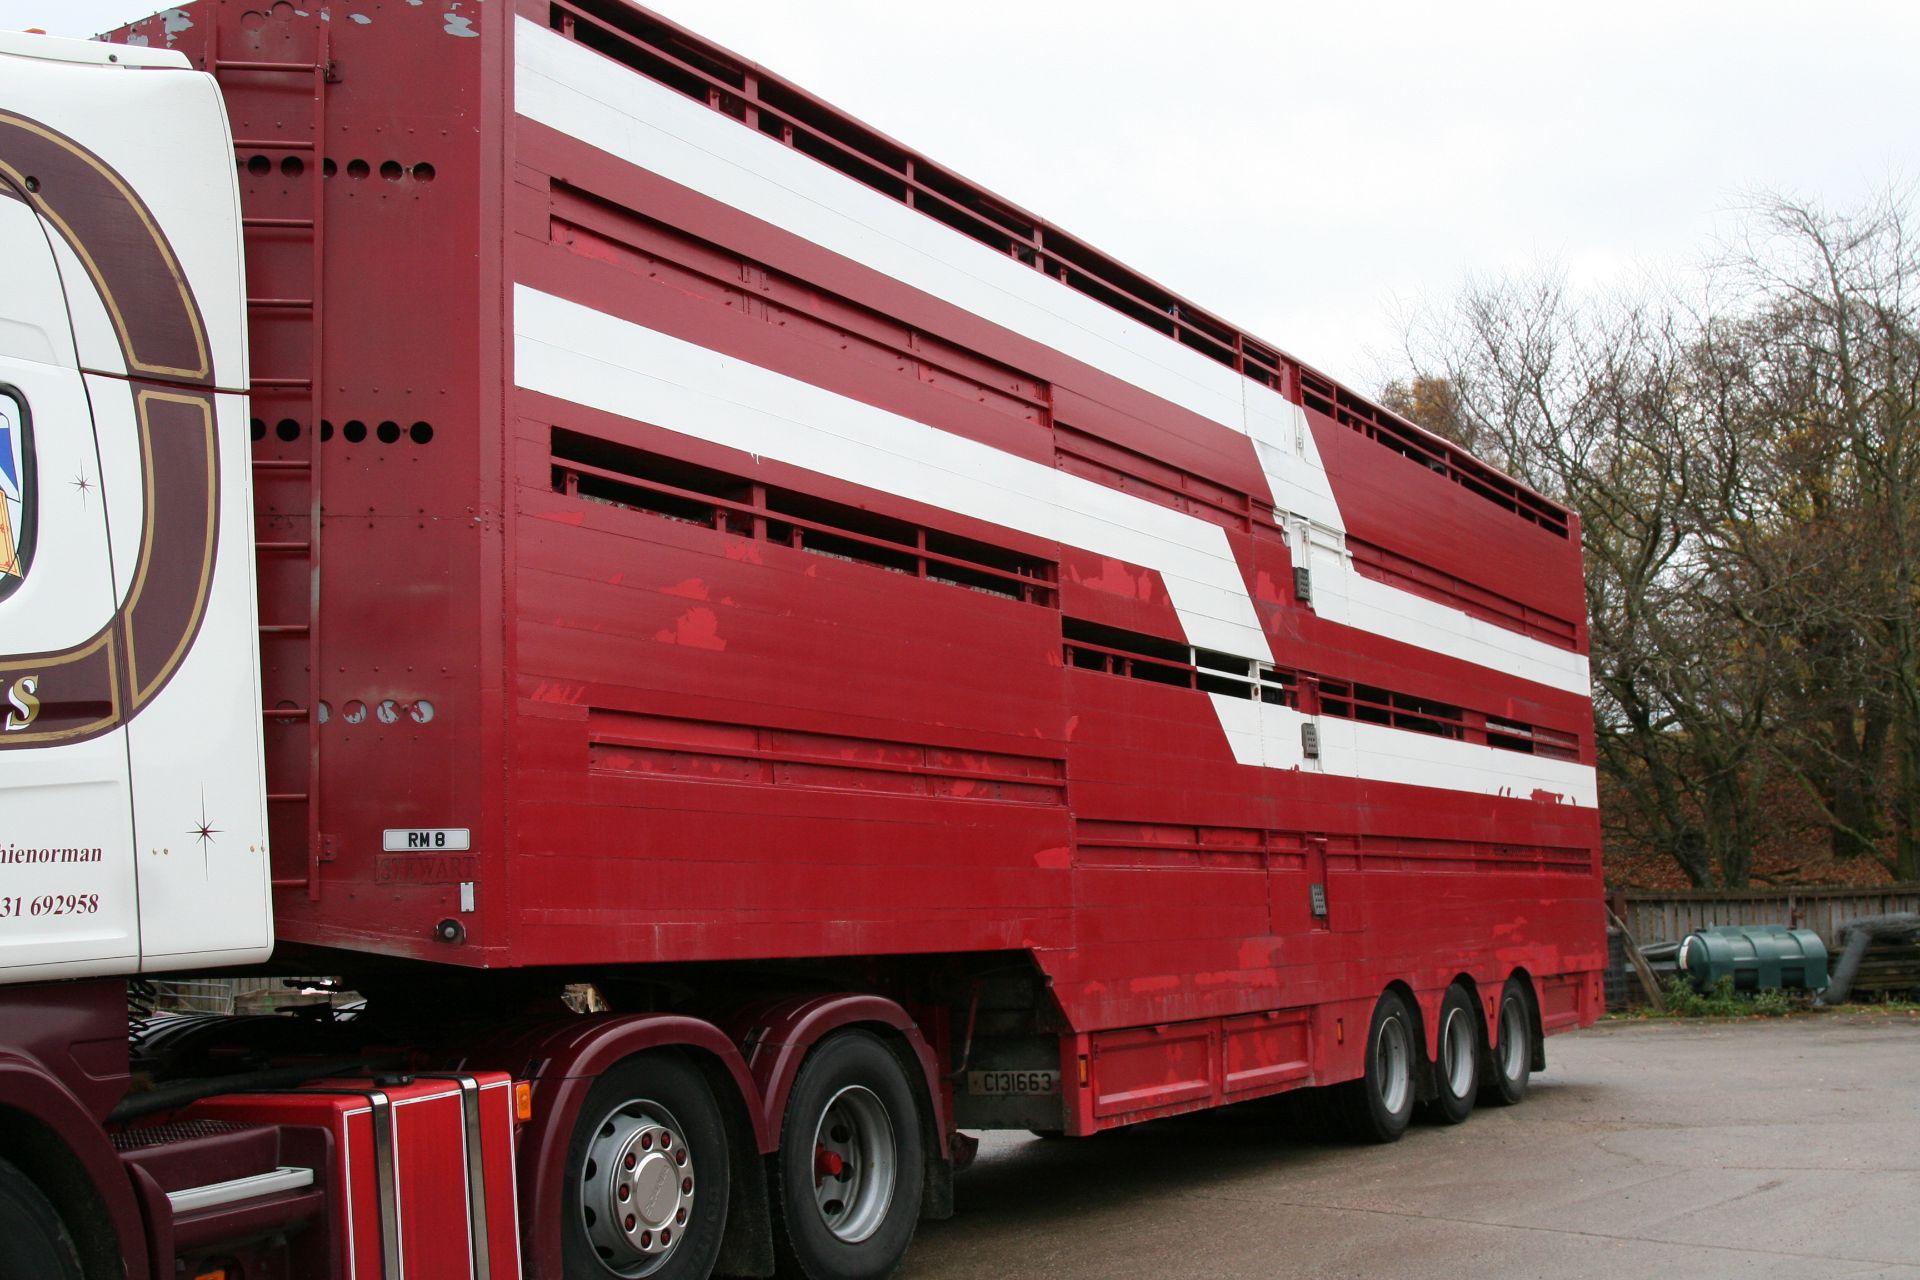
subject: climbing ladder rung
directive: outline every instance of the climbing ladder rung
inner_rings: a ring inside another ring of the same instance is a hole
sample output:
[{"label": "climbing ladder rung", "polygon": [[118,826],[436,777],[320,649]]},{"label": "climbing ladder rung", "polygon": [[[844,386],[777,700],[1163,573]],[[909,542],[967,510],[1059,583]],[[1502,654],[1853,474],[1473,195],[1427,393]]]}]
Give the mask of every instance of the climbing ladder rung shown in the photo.
[{"label": "climbing ladder rung", "polygon": [[296,73],[312,74],[318,69],[317,65],[308,63],[235,60],[219,60],[215,62],[215,71],[227,70],[257,72]]}]

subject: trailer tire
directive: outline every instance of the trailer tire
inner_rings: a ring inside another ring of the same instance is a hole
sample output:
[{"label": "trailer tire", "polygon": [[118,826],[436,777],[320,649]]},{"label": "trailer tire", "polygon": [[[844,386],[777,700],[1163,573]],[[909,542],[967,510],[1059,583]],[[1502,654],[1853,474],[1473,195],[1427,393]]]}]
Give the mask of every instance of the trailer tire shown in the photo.
[{"label": "trailer tire", "polygon": [[1508,980],[1503,989],[1494,1039],[1491,1045],[1480,1100],[1492,1105],[1513,1106],[1524,1100],[1530,1079],[1534,1050],[1532,1006],[1530,992],[1525,980],[1517,976]]},{"label": "trailer tire", "polygon": [[794,1274],[813,1280],[880,1280],[894,1272],[905,1253],[920,1216],[926,1170],[922,1119],[914,1091],[898,1058],[877,1037],[863,1030],[842,1031],[819,1044],[804,1061],[788,1099],[775,1166],[774,1237],[783,1275]]},{"label": "trailer tire", "polygon": [[569,1144],[563,1194],[563,1250],[566,1280],[704,1280],[712,1271],[721,1247],[728,1208],[729,1144],[724,1120],[703,1075],[672,1052],[654,1052],[627,1059],[600,1076],[583,1104]]},{"label": "trailer tire", "polygon": [[1481,1084],[1481,1065],[1487,1056],[1475,999],[1457,982],[1447,989],[1440,1009],[1436,1059],[1433,1068],[1434,1097],[1421,1108],[1425,1118],[1440,1124],[1455,1125],[1464,1122],[1472,1113]]},{"label": "trailer tire", "polygon": [[34,1182],[12,1164],[0,1158],[0,1277],[31,1277],[35,1280],[82,1280],[83,1273],[73,1239],[54,1206]]},{"label": "trailer tire", "polygon": [[1381,1145],[1399,1140],[1409,1126],[1415,1106],[1415,1077],[1419,1056],[1412,1015],[1403,997],[1390,989],[1379,998],[1369,1024],[1364,1076],[1336,1087],[1343,1128],[1353,1141]]}]

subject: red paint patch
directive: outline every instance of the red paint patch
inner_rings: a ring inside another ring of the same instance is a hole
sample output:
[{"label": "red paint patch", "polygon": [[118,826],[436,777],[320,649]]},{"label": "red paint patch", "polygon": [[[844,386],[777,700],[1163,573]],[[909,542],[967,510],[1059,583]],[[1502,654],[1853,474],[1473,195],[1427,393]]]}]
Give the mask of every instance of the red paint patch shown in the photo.
[{"label": "red paint patch", "polygon": [[1109,558],[1102,558],[1099,575],[1079,578],[1081,585],[1115,595],[1145,601],[1153,600],[1152,584],[1154,575],[1150,571],[1136,570],[1125,562]]},{"label": "red paint patch", "polygon": [[1071,864],[1071,851],[1064,847],[1038,850],[1034,857],[1034,866],[1044,869],[1068,869]]},{"label": "red paint patch", "polygon": [[688,578],[676,584],[660,588],[662,594],[701,601],[708,601],[710,594],[709,589],[703,581],[697,578]]},{"label": "red paint patch", "polygon": [[741,539],[729,541],[724,550],[727,557],[732,560],[758,565],[764,564],[758,545],[752,541]]},{"label": "red paint patch", "polygon": [[1534,789],[1530,798],[1537,802],[1558,804],[1564,802],[1565,798],[1563,794],[1548,791],[1541,789]]},{"label": "red paint patch", "polygon": [[674,630],[663,630],[656,632],[655,639],[659,642],[715,651],[724,651],[728,643],[717,634],[718,628],[717,616],[711,609],[695,608],[678,617]]},{"label": "red paint patch", "polygon": [[551,522],[574,526],[581,526],[584,521],[584,512],[572,511],[553,511],[539,513],[538,518]]}]

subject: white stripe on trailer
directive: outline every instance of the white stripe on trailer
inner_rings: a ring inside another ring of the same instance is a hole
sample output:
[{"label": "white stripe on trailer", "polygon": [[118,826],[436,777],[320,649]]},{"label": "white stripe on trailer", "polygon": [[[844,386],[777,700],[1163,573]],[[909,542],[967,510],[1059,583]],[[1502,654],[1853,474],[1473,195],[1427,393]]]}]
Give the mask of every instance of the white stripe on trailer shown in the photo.
[{"label": "white stripe on trailer", "polygon": [[[1272,656],[1223,529],[1205,521],[522,284],[515,287],[515,378],[526,389],[823,474],[1039,537],[1115,557],[1160,572],[1190,644],[1269,662]],[[1353,753],[1324,752],[1319,765],[1327,773],[1497,795],[1542,789],[1582,805],[1594,804],[1593,771],[1585,766],[1395,730],[1356,735]],[[1213,702],[1238,761],[1251,765],[1294,768],[1275,743],[1287,721],[1268,705],[1217,697]]]},{"label": "white stripe on trailer", "polygon": [[[1353,572],[1344,547],[1344,520],[1302,410],[1281,395],[1073,290],[695,101],[523,17],[515,23],[515,100],[518,113],[633,165],[683,185],[1251,438],[1278,509],[1313,525],[1328,553],[1315,567],[1315,610],[1347,626],[1585,697],[1591,693],[1588,661],[1582,656]],[[1192,644],[1221,647],[1189,634]]]}]

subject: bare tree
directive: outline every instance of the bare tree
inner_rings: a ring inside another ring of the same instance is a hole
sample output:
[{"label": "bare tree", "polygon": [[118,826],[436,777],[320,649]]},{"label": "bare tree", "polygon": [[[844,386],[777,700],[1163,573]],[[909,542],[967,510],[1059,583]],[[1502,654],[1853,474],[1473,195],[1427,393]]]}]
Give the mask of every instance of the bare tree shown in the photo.
[{"label": "bare tree", "polygon": [[1409,326],[1406,372],[1386,388],[1389,404],[1481,452],[1582,513],[1599,761],[1615,802],[1604,815],[1613,840],[1668,855],[1696,885],[1743,885],[1751,875],[1770,782],[1783,773],[1813,797],[1835,856],[1876,858],[1897,878],[1915,878],[1920,847],[1920,256],[1900,197],[1848,215],[1774,196],[1754,206],[1743,237],[1697,288],[1657,296],[1574,299],[1554,274],[1472,284],[1444,311]]}]

